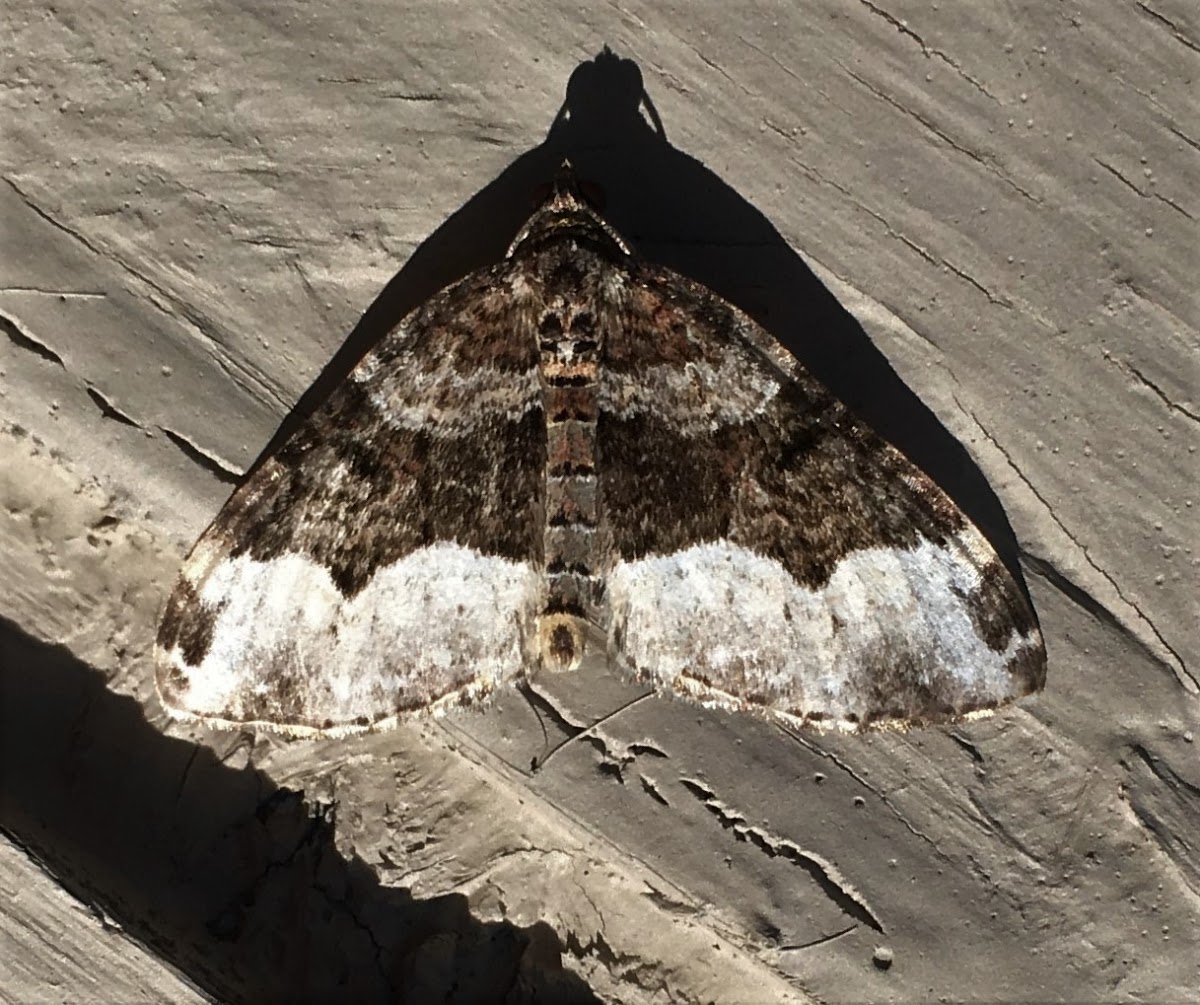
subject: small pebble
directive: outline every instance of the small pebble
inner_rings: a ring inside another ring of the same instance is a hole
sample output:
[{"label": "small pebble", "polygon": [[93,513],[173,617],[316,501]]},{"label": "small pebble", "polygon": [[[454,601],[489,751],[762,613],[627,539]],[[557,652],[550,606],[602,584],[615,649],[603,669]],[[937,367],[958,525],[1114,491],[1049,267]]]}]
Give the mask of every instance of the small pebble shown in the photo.
[{"label": "small pebble", "polygon": [[881,970],[886,970],[891,967],[894,959],[894,955],[891,948],[884,946],[880,946],[875,949],[873,956],[873,963],[875,967]]}]

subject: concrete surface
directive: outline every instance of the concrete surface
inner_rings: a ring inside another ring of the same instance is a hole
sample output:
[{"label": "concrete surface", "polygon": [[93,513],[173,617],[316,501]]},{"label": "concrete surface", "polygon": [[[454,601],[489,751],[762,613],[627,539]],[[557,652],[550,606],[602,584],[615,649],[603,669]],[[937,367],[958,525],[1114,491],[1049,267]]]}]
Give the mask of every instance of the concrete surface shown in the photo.
[{"label": "concrete surface", "polygon": [[[826,1],[802,5],[498,4],[42,4],[13,0],[2,13],[3,141],[0,152],[0,824],[0,999],[7,1001],[280,1000],[290,994],[459,1001],[1197,1000],[1200,986],[1200,635],[1197,631],[1200,203],[1200,15],[1189,0],[974,5]],[[645,255],[695,277],[749,311],[949,491],[1026,577],[1051,653],[1046,694],[987,721],[907,735],[812,737],[654,699],[633,704],[529,773],[532,758],[637,695],[599,666],[503,699],[484,712],[344,741],[300,742],[169,726],[153,695],[149,655],[159,606],[183,554],[257,455],[409,308],[468,270],[498,257],[563,154],[606,191],[609,218]]]}]

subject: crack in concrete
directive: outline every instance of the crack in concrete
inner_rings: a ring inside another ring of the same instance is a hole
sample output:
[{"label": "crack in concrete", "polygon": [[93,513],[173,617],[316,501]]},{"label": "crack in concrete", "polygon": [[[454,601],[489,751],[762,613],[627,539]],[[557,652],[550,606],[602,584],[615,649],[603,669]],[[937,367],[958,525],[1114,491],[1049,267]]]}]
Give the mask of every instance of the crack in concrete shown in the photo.
[{"label": "crack in concrete", "polygon": [[[350,877],[343,874],[348,893],[339,896],[319,879],[323,872],[320,859],[331,852],[330,846],[319,843],[323,828],[334,829],[334,807],[317,805],[293,845],[281,858],[269,859],[260,873],[237,900],[238,905],[254,902],[256,892],[276,871],[291,868],[302,853],[309,847],[316,849],[318,857],[311,867],[312,887],[331,907],[343,913],[353,926],[364,933],[372,947],[377,971],[384,984],[396,995],[401,990],[393,984],[383,964],[384,947],[369,924],[363,921],[349,904],[352,893]],[[268,826],[267,817],[278,805],[289,797],[303,799],[302,795],[280,788],[256,809],[255,815],[264,827]],[[231,905],[226,910],[241,911]]]},{"label": "crack in concrete", "polygon": [[325,303],[318,295],[316,290],[311,283],[305,271],[296,258],[291,258],[288,262],[289,267],[296,272],[307,297],[316,309],[316,313],[320,316],[325,314]]},{"label": "crack in concrete", "polygon": [[736,840],[751,844],[771,858],[782,858],[798,866],[808,873],[830,900],[845,914],[881,933],[885,933],[884,926],[861,893],[846,880],[834,864],[814,852],[805,849],[793,841],[773,834],[764,828],[749,826],[745,816],[717,798],[715,793],[699,780],[685,777],[680,779],[681,783],[717,820],[723,829],[731,831]]},{"label": "crack in concrete", "polygon": [[992,834],[997,836],[1007,845],[1019,853],[1029,866],[1040,873],[1045,873],[1045,866],[1029,847],[1018,837],[993,813],[980,802],[969,786],[966,793],[969,804],[975,811],[975,820]]},{"label": "crack in concrete", "polygon": [[886,21],[900,33],[916,42],[921,49],[926,58],[935,57],[939,59],[991,100],[999,103],[998,99],[979,81],[964,70],[961,65],[951,58],[943,51],[931,46],[916,32],[908,27],[906,21],[899,19],[867,0],[859,0],[870,12]]},{"label": "crack in concrete", "polygon": [[196,444],[188,437],[167,427],[160,425],[157,427],[191,460],[215,476],[218,480],[228,484],[236,484],[241,478],[244,472]]},{"label": "crack in concrete", "polygon": [[894,236],[898,239],[929,264],[934,266],[938,266],[943,263],[915,241],[904,235],[897,232],[880,216],[878,218],[888,227],[889,235]]},{"label": "crack in concrete", "polygon": [[49,362],[54,363],[66,370],[66,365],[63,358],[46,344],[31,334],[14,318],[0,312],[0,327],[8,336],[11,342],[20,349],[30,352]]},{"label": "crack in concrete", "polygon": [[1156,653],[1109,609],[1103,603],[1046,559],[1023,550],[1020,555],[1027,570],[1045,579],[1048,584],[1081,609],[1137,647],[1142,652],[1146,659],[1171,677],[1178,679],[1178,671],[1166,660]]},{"label": "crack in concrete", "polygon": [[1127,361],[1118,359],[1110,355],[1105,356],[1120,369],[1131,375],[1159,398],[1170,410],[1178,412],[1192,421],[1200,422],[1200,414],[1194,412],[1172,400],[1166,393],[1148,378],[1136,367]]},{"label": "crack in concrete", "polygon": [[1200,801],[1200,786],[1194,784],[1181,776],[1161,758],[1150,752],[1143,744],[1135,743],[1130,746],[1131,751],[1138,756],[1152,773],[1160,780],[1174,790],[1181,789],[1191,797]]},{"label": "crack in concrete", "polygon": [[161,301],[153,297],[145,298],[163,313],[177,322],[185,322],[210,351],[209,355],[226,376],[249,395],[259,401],[266,400],[273,404],[281,411],[286,410],[287,405],[266,376],[245,362],[239,364],[230,353],[222,341],[210,333],[209,329],[219,331],[220,327],[195,307],[177,296],[148,276],[127,263],[120,257],[104,250],[92,242],[87,236],[58,220],[42,208],[7,175],[4,180],[29,209],[51,226],[79,242],[91,253],[101,259],[113,263],[157,294]]},{"label": "crack in concrete", "polygon": [[1012,308],[1012,302],[1001,296],[994,294],[985,286],[968,273],[953,264],[943,257],[940,261],[944,267],[967,282],[981,292],[990,303],[1010,309]]},{"label": "crack in concrete", "polygon": [[779,951],[799,951],[824,945],[837,940],[854,931],[860,926],[856,923],[852,923],[845,928],[828,935],[824,935],[804,943],[784,945],[779,947]]},{"label": "crack in concrete", "polygon": [[[239,893],[228,900],[224,907],[216,911],[206,924],[209,933],[218,938],[229,938],[239,930],[244,913],[255,901],[256,893],[274,873],[291,867],[304,849],[311,844],[315,844],[322,828],[328,825],[329,807],[318,807],[318,812],[311,814],[291,848],[278,857],[264,857],[264,863],[258,874],[248,881]],[[282,788],[271,793],[255,809],[252,816],[264,830],[269,830],[269,818],[276,813],[281,804],[295,800],[303,802],[302,794]]]},{"label": "crack in concrete", "polygon": [[[888,219],[853,196],[850,190],[825,177],[816,169],[797,161],[797,166],[809,176],[818,182],[827,185],[840,193],[853,205],[873,218],[883,226],[888,237],[898,240],[933,267],[946,269],[965,281],[982,293],[990,303],[1012,310],[1012,302],[1006,298],[994,293],[964,270],[954,265],[946,258],[934,255],[906,235],[896,230]],[[921,333],[917,333],[941,352],[941,347],[931,339]],[[899,312],[893,311],[899,316]]]},{"label": "crack in concrete", "polygon": [[[380,90],[376,95],[381,98],[402,100],[419,103],[438,102],[450,100],[447,96],[438,92],[410,91],[397,90],[393,91],[386,91]],[[349,85],[376,86],[384,86],[393,82],[382,78],[356,75],[342,76],[319,75],[316,79],[318,83]]]},{"label": "crack in concrete", "polygon": [[1199,151],[1200,151],[1200,141],[1183,132],[1173,124],[1168,124],[1167,129],[1188,145]]},{"label": "crack in concrete", "polygon": [[182,801],[187,783],[196,762],[199,756],[201,748],[199,744],[193,744],[191,752],[181,774],[179,782],[176,788],[174,803],[177,806]]},{"label": "crack in concrete", "polygon": [[[1166,808],[1166,818],[1162,817],[1163,808],[1147,804],[1143,797],[1142,786],[1135,784],[1136,777],[1123,757],[1120,762],[1129,774],[1129,780],[1121,784],[1121,798],[1133,814],[1134,821],[1148,833],[1177,874],[1179,881],[1195,895],[1200,896],[1200,869],[1195,862],[1196,846],[1188,840],[1186,828],[1181,828],[1170,820],[1171,806]],[[1128,747],[1167,791],[1164,797],[1174,801],[1174,810],[1187,819],[1194,818],[1200,799],[1200,788],[1184,779],[1141,744],[1135,743]],[[1155,800],[1151,793],[1151,804]]]},{"label": "crack in concrete", "polygon": [[667,798],[663,795],[656,780],[652,777],[643,773],[639,773],[638,777],[644,791],[653,799],[661,805],[665,807],[670,807],[670,803]]},{"label": "crack in concrete", "polygon": [[603,913],[586,887],[578,878],[573,876],[573,883],[577,891],[582,895],[592,910],[598,920],[598,931],[603,932],[607,927],[605,918]]},{"label": "crack in concrete", "polygon": [[670,756],[648,740],[632,741],[627,744],[602,732],[600,727],[635,705],[656,694],[653,687],[589,724],[573,720],[550,696],[536,689],[527,678],[518,685],[532,706],[544,708],[557,722],[562,731],[568,733],[568,738],[539,757],[533,758],[530,770],[536,772],[542,769],[552,756],[568,744],[578,739],[589,743],[602,754],[600,770],[615,777],[621,784],[625,784],[624,768],[644,754],[665,758]]},{"label": "crack in concrete", "polygon": [[1169,119],[1174,117],[1172,111],[1164,105],[1153,92],[1145,90],[1132,81],[1123,76],[1118,71],[1113,71],[1112,75],[1114,80],[1133,92],[1162,113],[1164,117]]},{"label": "crack in concrete", "polygon": [[1039,207],[1043,201],[1022,187],[1002,170],[993,160],[974,151],[958,142],[934,124],[896,99],[876,87],[850,68],[838,62],[839,67],[848,75],[881,100],[891,105],[903,114],[915,120],[953,149],[977,163],[1005,184]]},{"label": "crack in concrete", "polygon": [[686,39],[680,38],[689,49],[706,65],[717,72],[732,84],[734,84],[745,95],[750,96],[754,96],[754,92],[748,89],[734,78],[720,65],[708,57],[696,47],[690,44]]},{"label": "crack in concrete", "polygon": [[1166,204],[1189,220],[1195,219],[1189,212],[1172,200],[1156,192],[1148,192],[1144,191],[1131,181],[1118,169],[1098,157],[1093,156],[1092,160],[1116,178],[1129,189],[1141,198],[1156,200]]},{"label": "crack in concrete", "polygon": [[106,396],[90,383],[85,383],[85,391],[99,410],[102,418],[111,420],[123,425],[143,430],[143,425],[115,406]]},{"label": "crack in concrete", "polygon": [[[619,980],[627,980],[632,978],[634,973],[644,970],[653,972],[653,967],[637,955],[616,952],[599,931],[594,934],[586,941],[582,941],[574,929],[568,929],[565,940],[566,949],[574,956],[579,959],[595,958]],[[643,986],[642,982],[634,977],[634,982],[639,986]],[[619,969],[629,967],[633,969]]]},{"label": "crack in concrete", "polygon": [[703,915],[703,910],[694,904],[690,904],[672,897],[647,882],[646,884],[647,890],[640,895],[659,909],[676,916],[692,918]]},{"label": "crack in concrete", "polygon": [[773,132],[788,141],[794,141],[795,137],[787,130],[783,127],[779,125],[769,118],[764,116],[762,120],[763,124]]},{"label": "crack in concrete", "polygon": [[447,100],[446,96],[432,92],[380,91],[377,96],[385,99],[394,100],[400,100],[413,103],[433,103]]},{"label": "crack in concrete", "polygon": [[74,299],[106,299],[108,295],[104,292],[51,289],[23,286],[0,287],[0,293],[35,294],[33,295],[53,296],[63,300]]},{"label": "crack in concrete", "polygon": [[268,247],[274,249],[296,251],[297,245],[277,236],[269,234],[250,236],[240,236],[235,239],[240,243],[258,247]]},{"label": "crack in concrete", "polygon": [[[23,328],[15,319],[0,312],[0,327],[8,336],[10,341],[16,346],[60,367],[75,376],[67,366],[63,357]],[[112,420],[129,427],[143,429],[144,425],[114,405],[112,401],[91,382],[83,379],[82,385],[85,392],[100,412],[102,418]]]},{"label": "crack in concrete", "polygon": [[793,740],[813,753],[831,761],[834,765],[877,798],[910,833],[926,843],[944,861],[951,861],[950,856],[943,851],[932,838],[914,825],[906,818],[884,793],[874,787],[862,776],[835,754],[818,746],[799,733],[787,727],[780,725],[780,729]]},{"label": "crack in concrete", "polygon": [[789,67],[784,64],[776,57],[759,46],[755,44],[743,36],[737,35],[737,40],[773,63],[776,67],[794,80],[807,86],[809,82],[805,80]]},{"label": "crack in concrete", "polygon": [[982,753],[977,745],[967,737],[958,731],[952,729],[945,732],[949,739],[968,753],[974,763],[978,765],[983,763],[984,759]]},{"label": "crack in concrete", "polygon": [[1200,53],[1200,45],[1184,33],[1177,24],[1145,3],[1138,1],[1137,6],[1150,18],[1168,28],[1177,41],[1195,52]]},{"label": "crack in concrete", "polygon": [[314,884],[314,888],[329,905],[341,910],[355,928],[364,933],[372,947],[377,972],[384,985],[389,989],[394,996],[399,996],[401,989],[391,982],[388,970],[383,963],[384,947],[369,924],[363,921],[350,904],[350,892],[338,897],[318,880]]},{"label": "crack in concrete", "polygon": [[591,958],[597,960],[615,980],[631,983],[640,988],[650,987],[666,991],[665,979],[657,966],[639,955],[615,950],[605,937],[606,921],[603,913],[584,885],[576,879],[572,883],[591,908],[597,919],[596,929],[583,941],[575,928],[568,927],[563,941],[568,952],[577,959],[582,960]]},{"label": "crack in concrete", "polygon": [[[603,733],[586,731],[570,739],[578,738],[591,744],[601,755],[597,766],[600,773],[616,778],[621,785],[626,785],[625,769],[631,765],[643,754],[667,759],[669,755],[648,743],[640,742],[625,743]],[[642,780],[645,789],[645,777],[639,776]],[[608,720],[607,716],[599,722]]]}]

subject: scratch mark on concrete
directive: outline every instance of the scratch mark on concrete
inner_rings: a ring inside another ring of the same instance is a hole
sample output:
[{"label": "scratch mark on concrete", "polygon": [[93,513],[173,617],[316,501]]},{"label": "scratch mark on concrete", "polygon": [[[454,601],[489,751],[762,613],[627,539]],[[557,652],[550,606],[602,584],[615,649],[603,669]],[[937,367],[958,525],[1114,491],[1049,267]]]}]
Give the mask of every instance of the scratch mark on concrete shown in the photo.
[{"label": "scratch mark on concrete", "polygon": [[210,351],[211,358],[236,385],[258,400],[271,402],[281,411],[286,410],[287,405],[265,375],[233,357],[221,340],[211,333],[219,327],[195,306],[181,299],[144,273],[136,269],[119,257],[103,250],[83,234],[56,219],[41,207],[8,176],[3,179],[31,211],[51,226],[76,240],[97,257],[113,263],[157,294],[161,301],[153,297],[146,298],[162,312],[176,321],[186,322]]},{"label": "scratch mark on concrete", "polygon": [[16,319],[0,312],[0,327],[14,344],[19,348],[66,369],[65,362],[60,355],[43,342],[24,329]]},{"label": "scratch mark on concrete", "polygon": [[379,97],[386,99],[418,103],[425,103],[440,102],[446,100],[445,96],[432,92],[380,91]]},{"label": "scratch mark on concrete", "polygon": [[1130,375],[1153,393],[1171,410],[1178,412],[1192,421],[1200,422],[1200,414],[1194,412],[1170,398],[1166,393],[1147,377],[1136,367],[1127,361],[1117,359],[1110,355],[1106,354],[1106,358],[1123,371]]},{"label": "scratch mark on concrete", "polygon": [[1186,210],[1172,200],[1156,192],[1148,192],[1144,191],[1126,177],[1120,170],[1101,159],[1093,156],[1093,161],[1120,181],[1123,185],[1143,199],[1152,199],[1164,203],[1189,220],[1194,220],[1193,216]]},{"label": "scratch mark on concrete", "polygon": [[979,764],[983,763],[983,756],[976,744],[963,734],[956,730],[950,730],[946,733],[950,739],[970,755],[974,763]]},{"label": "scratch mark on concrete", "polygon": [[1169,124],[1167,129],[1188,145],[1199,151],[1200,151],[1200,141],[1183,132],[1173,124]]},{"label": "scratch mark on concrete", "polygon": [[87,383],[85,387],[86,392],[100,412],[103,418],[112,420],[124,425],[136,428],[143,428],[141,424],[119,409],[101,392],[93,384]]},{"label": "scratch mark on concrete", "polygon": [[948,270],[961,278],[984,295],[990,303],[1010,309],[1012,308],[1012,302],[994,293],[964,270],[954,265],[943,257],[940,262]]},{"label": "scratch mark on concrete", "polygon": [[831,761],[834,765],[877,798],[909,832],[923,841],[943,860],[950,861],[949,856],[925,833],[910,822],[886,795],[874,787],[863,777],[834,753],[817,745],[801,733],[785,726],[779,725],[780,729],[795,742],[817,755]]},{"label": "scratch mark on concrete", "polygon": [[639,779],[643,789],[650,797],[660,804],[666,807],[671,806],[668,800],[662,793],[655,779],[645,774],[639,774]]},{"label": "scratch mark on concrete", "polygon": [[772,858],[783,858],[800,867],[810,875],[826,895],[847,915],[881,933],[885,932],[884,927],[863,896],[852,886],[832,863],[815,853],[802,848],[793,841],[772,834],[764,828],[748,826],[746,817],[716,798],[716,794],[698,779],[680,778],[681,783],[718,821],[723,828],[732,832],[736,840],[750,843]]},{"label": "scratch mark on concrete", "polygon": [[854,931],[858,928],[858,924],[852,924],[834,933],[822,936],[805,943],[785,945],[779,947],[780,951],[797,951],[814,948],[837,940]]},{"label": "scratch mark on concrete", "polygon": [[703,63],[715,71],[736,87],[745,95],[752,95],[755,93],[748,89],[732,76],[721,66],[716,62],[704,54],[701,50],[687,42],[685,38],[680,37],[680,40],[684,42],[688,47]]},{"label": "scratch mark on concrete", "polygon": [[641,895],[657,907],[673,915],[685,917],[693,917],[703,912],[695,905],[687,903],[670,896],[646,882],[647,890]]},{"label": "scratch mark on concrete", "polygon": [[793,70],[780,61],[777,57],[760,47],[741,35],[737,35],[738,41],[750,48],[772,62],[780,70],[793,79],[806,85],[810,83],[804,80]]},{"label": "scratch mark on concrete", "polygon": [[236,484],[245,472],[201,447],[188,437],[165,426],[157,427],[184,453],[193,461],[212,474],[219,480],[227,484]]},{"label": "scratch mark on concrete", "polygon": [[1200,801],[1200,786],[1192,783],[1182,777],[1161,758],[1153,753],[1140,743],[1134,743],[1130,748],[1143,762],[1155,776],[1176,791],[1181,790],[1193,799]]},{"label": "scratch mark on concrete", "polygon": [[1168,28],[1173,36],[1182,44],[1195,52],[1200,53],[1200,44],[1185,34],[1177,24],[1145,3],[1140,2],[1136,5],[1150,18]]},{"label": "scratch mark on concrete", "polygon": [[1190,838],[1189,824],[1200,810],[1200,787],[1183,778],[1162,758],[1138,742],[1128,747],[1144,768],[1145,773],[1122,757],[1120,763],[1129,772],[1129,779],[1122,787],[1122,798],[1132,812],[1137,824],[1146,830],[1178,874],[1180,881],[1195,895],[1200,896],[1200,862],[1197,858],[1198,847]]},{"label": "scratch mark on concrete", "polygon": [[1044,872],[1044,865],[1028,846],[1004,823],[989,809],[980,802],[974,793],[968,788],[966,792],[969,804],[975,812],[975,819],[984,829],[998,837],[1021,856],[1029,867],[1039,872]]},{"label": "scratch mark on concrete", "polygon": [[917,121],[928,131],[939,138],[950,147],[978,164],[1005,184],[1036,205],[1041,205],[1042,200],[1018,184],[991,159],[961,144],[933,123],[885,92],[875,86],[853,70],[840,63],[838,64],[845,73],[881,100],[892,106],[905,115]]},{"label": "scratch mark on concrete", "polygon": [[107,299],[107,293],[100,291],[82,291],[51,289],[23,286],[9,286],[0,288],[0,293],[15,293],[19,294],[53,296],[61,300],[76,299]]},{"label": "scratch mark on concrete", "polygon": [[908,27],[907,22],[896,17],[867,0],[859,0],[870,12],[888,22],[902,35],[915,41],[927,58],[935,57],[948,66],[983,94],[999,104],[998,99],[978,80],[966,72],[959,63],[940,50],[927,44],[919,34]]}]

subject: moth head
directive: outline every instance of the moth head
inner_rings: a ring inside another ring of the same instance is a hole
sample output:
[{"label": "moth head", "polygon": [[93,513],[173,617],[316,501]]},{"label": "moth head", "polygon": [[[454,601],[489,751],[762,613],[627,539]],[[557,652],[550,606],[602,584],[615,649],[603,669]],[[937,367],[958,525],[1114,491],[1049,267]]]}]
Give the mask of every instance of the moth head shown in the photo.
[{"label": "moth head", "polygon": [[507,255],[510,259],[522,251],[531,249],[551,241],[572,239],[601,247],[617,258],[630,256],[630,250],[621,237],[598,213],[604,202],[603,190],[596,184],[580,178],[569,161],[564,159],[552,181],[539,188],[538,207],[510,245]]}]

